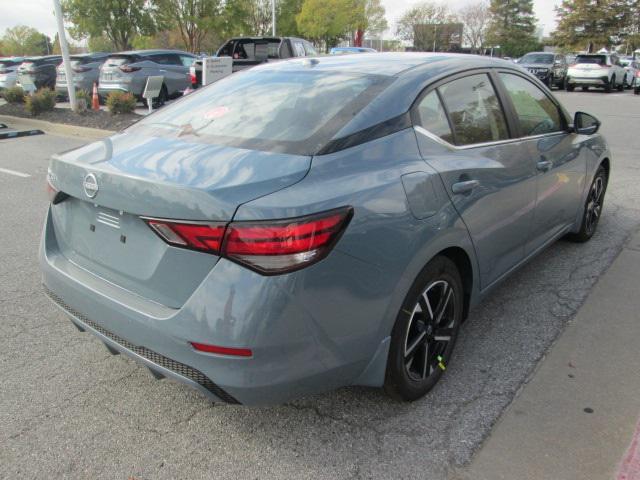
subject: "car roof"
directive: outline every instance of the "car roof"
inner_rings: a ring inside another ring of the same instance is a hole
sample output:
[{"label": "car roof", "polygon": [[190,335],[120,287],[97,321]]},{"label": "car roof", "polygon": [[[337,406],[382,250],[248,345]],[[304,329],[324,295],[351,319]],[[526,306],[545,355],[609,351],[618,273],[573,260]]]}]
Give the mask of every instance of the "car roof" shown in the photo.
[{"label": "car roof", "polygon": [[158,54],[169,54],[167,53],[176,54],[185,54],[193,56],[193,54],[184,51],[168,49],[147,49],[145,50],[135,50],[116,52],[112,53],[111,56],[124,55],[131,55],[146,56]]},{"label": "car roof", "polygon": [[513,67],[513,63],[505,60],[495,58],[464,54],[421,52],[385,52],[365,55],[331,56],[312,57],[304,57],[269,63],[254,68],[265,70],[307,70],[311,68],[321,71],[339,71],[345,73],[351,73],[372,74],[390,76],[399,76],[414,69],[419,69],[427,75],[431,71],[439,73],[443,70],[453,71],[458,69],[509,66]]}]

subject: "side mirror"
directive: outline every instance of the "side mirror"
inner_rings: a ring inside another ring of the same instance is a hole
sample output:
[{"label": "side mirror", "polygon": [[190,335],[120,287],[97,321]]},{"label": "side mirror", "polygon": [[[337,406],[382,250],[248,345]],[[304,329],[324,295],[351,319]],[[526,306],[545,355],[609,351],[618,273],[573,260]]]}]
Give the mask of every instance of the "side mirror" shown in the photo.
[{"label": "side mirror", "polygon": [[579,134],[586,135],[593,135],[599,130],[601,123],[593,116],[583,112],[576,112],[574,118],[574,123],[573,128],[574,132]]}]

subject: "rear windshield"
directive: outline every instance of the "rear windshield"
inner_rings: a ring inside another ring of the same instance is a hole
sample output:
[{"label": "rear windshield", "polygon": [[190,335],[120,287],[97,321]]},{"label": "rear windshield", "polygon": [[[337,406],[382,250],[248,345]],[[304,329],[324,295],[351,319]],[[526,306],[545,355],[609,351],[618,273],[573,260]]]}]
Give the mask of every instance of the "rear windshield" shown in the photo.
[{"label": "rear windshield", "polygon": [[226,45],[218,54],[220,56],[231,56],[235,59],[244,60],[258,60],[266,58],[276,59],[280,58],[279,48],[281,43],[279,39],[265,40],[259,40],[243,39],[235,42],[233,46],[233,51],[231,51],[230,45]]},{"label": "rear windshield", "polygon": [[576,58],[575,63],[580,64],[589,64],[606,65],[606,56],[602,55],[578,55]]},{"label": "rear windshield", "polygon": [[119,55],[117,56],[111,56],[105,61],[104,65],[108,67],[116,67],[127,64],[132,63],[139,61],[139,58],[133,55]]},{"label": "rear windshield", "polygon": [[11,67],[19,64],[23,62],[20,61],[6,60],[0,60],[0,69],[6,68],[7,67]]},{"label": "rear windshield", "polygon": [[543,64],[548,64],[553,63],[554,59],[554,54],[527,54],[522,57],[518,63],[527,64],[532,64],[536,63]]},{"label": "rear windshield", "polygon": [[254,69],[232,75],[190,95],[135,124],[130,130],[142,129],[149,134],[251,149],[306,155],[313,155],[331,139],[334,135],[384,88],[391,82],[390,76],[344,74],[316,71],[288,71],[258,70]]}]

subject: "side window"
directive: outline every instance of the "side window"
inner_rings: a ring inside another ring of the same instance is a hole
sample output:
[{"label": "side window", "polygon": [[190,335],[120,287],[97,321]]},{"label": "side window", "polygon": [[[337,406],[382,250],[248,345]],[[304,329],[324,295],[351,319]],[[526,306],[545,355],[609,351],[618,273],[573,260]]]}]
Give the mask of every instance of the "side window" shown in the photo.
[{"label": "side window", "polygon": [[454,137],[457,145],[465,145],[503,140],[509,138],[505,117],[500,104],[489,77],[485,74],[476,74],[452,81],[438,88],[441,96],[448,110],[451,124],[454,130]]},{"label": "side window", "polygon": [[168,64],[173,65],[181,66],[183,65],[179,55],[177,54],[167,54]]},{"label": "side window", "polygon": [[155,54],[157,55],[152,55],[148,57],[148,59],[156,63],[164,65],[170,64],[172,63],[170,60],[168,55],[164,54]]},{"label": "side window", "polygon": [[311,43],[308,42],[304,42],[304,46],[305,52],[307,56],[317,56],[318,54],[317,52]]},{"label": "side window", "polygon": [[189,67],[194,63],[195,59],[194,57],[183,55],[179,55],[180,61],[183,66],[188,67]]},{"label": "side window", "polygon": [[233,50],[233,41],[229,41],[223,47],[222,46],[218,52],[218,56],[232,56]]},{"label": "side window", "polygon": [[303,46],[301,42],[297,41],[293,43],[295,51],[295,56],[305,57],[305,51]]},{"label": "side window", "polygon": [[500,75],[517,114],[522,132],[522,136],[531,136],[560,131],[563,131],[560,112],[557,107],[543,91],[527,80],[514,74],[502,73]]},{"label": "side window", "polygon": [[425,129],[435,135],[452,144],[454,143],[452,132],[443,107],[436,91],[432,91],[422,99],[418,106],[419,124]]}]

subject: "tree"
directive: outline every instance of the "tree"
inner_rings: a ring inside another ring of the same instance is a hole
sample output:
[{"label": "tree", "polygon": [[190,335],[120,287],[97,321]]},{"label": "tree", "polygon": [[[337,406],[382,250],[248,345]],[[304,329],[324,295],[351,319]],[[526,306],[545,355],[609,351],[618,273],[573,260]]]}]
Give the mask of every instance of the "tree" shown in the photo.
[{"label": "tree", "polygon": [[69,30],[72,38],[79,40],[88,37],[98,37],[105,35],[112,43],[117,51],[130,49],[132,40],[136,35],[152,35],[156,29],[156,8],[147,0],[65,0],[62,5],[65,19],[73,25]]},{"label": "tree", "polygon": [[373,36],[381,34],[388,26],[385,15],[385,9],[379,0],[353,0],[347,7],[347,11],[351,13],[351,17],[355,34],[354,44],[361,47],[361,41],[366,33]]},{"label": "tree", "polygon": [[19,25],[12,28],[7,29],[2,39],[3,51],[5,55],[17,55],[21,56],[30,55],[45,55],[50,54],[53,49],[49,37],[43,34],[34,28],[23,25]]},{"label": "tree", "polygon": [[638,0],[564,0],[560,6],[556,8],[558,24],[552,37],[558,45],[566,49],[572,49],[593,51],[603,47],[607,48],[621,43],[628,37],[634,44],[638,26],[638,10],[640,6]]},{"label": "tree", "polygon": [[407,10],[398,21],[396,27],[396,35],[403,40],[414,43],[415,27],[419,25],[436,25],[446,23],[452,20],[451,15],[445,4],[439,4],[427,1],[423,1]]},{"label": "tree", "polygon": [[533,0],[491,0],[490,9],[491,18],[487,34],[487,40],[493,46],[500,46],[502,54],[516,57],[528,52],[539,48],[539,43],[535,35],[536,27],[536,19],[533,13]]},{"label": "tree", "polygon": [[338,43],[342,39],[351,35],[354,26],[353,11],[348,8],[348,4],[351,0],[305,0],[302,7],[301,11],[296,18],[298,29],[303,35],[317,42],[323,42],[327,50]]},{"label": "tree", "polygon": [[470,4],[462,8],[458,13],[458,18],[464,24],[463,34],[465,42],[471,49],[472,53],[477,53],[482,52],[485,41],[486,33],[491,16],[488,4],[481,0],[479,2]]},{"label": "tree", "polygon": [[169,26],[175,26],[181,36],[186,49],[191,52],[196,53],[201,51],[201,45],[203,40],[207,34],[218,26],[221,10],[221,6],[219,0],[155,0],[159,17],[160,23]]},{"label": "tree", "polygon": [[90,36],[87,42],[88,50],[92,52],[112,52],[116,50],[116,49],[113,43],[109,38],[104,35],[100,35],[98,36]]},{"label": "tree", "polygon": [[278,10],[277,15],[276,26],[277,34],[284,36],[302,36],[298,29],[296,21],[296,17],[301,11],[304,0],[281,0],[277,6]]}]

